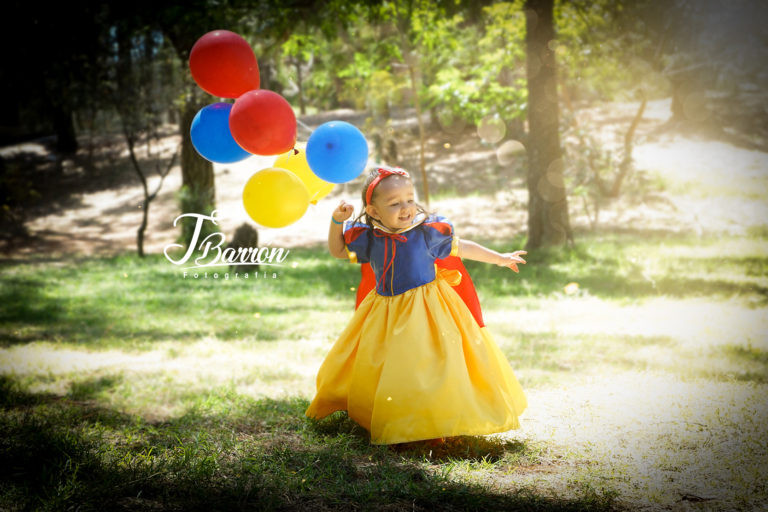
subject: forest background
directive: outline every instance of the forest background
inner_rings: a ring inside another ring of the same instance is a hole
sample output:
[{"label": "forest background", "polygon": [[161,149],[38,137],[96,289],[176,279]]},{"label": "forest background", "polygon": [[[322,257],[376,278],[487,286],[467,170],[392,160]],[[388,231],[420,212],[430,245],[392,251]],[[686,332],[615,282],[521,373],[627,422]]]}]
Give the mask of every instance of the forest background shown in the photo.
[{"label": "forest background", "polygon": [[[0,193],[2,228],[2,427],[0,499],[5,508],[82,506],[94,508],[414,508],[753,509],[768,504],[765,481],[768,291],[768,131],[766,6],[756,1],[465,2],[461,1],[243,2],[79,2],[43,8],[14,0],[3,18],[0,123]],[[319,361],[349,317],[359,273],[330,259],[323,246],[329,213],[341,198],[359,204],[360,178],[338,187],[294,225],[277,230],[252,225],[241,206],[242,185],[253,172],[270,165],[270,158],[257,156],[235,165],[211,164],[194,152],[188,128],[199,108],[216,100],[199,89],[188,74],[188,53],[200,35],[223,27],[247,38],[259,61],[262,88],[280,93],[295,107],[300,142],[325,120],[342,119],[357,125],[370,141],[371,161],[404,166],[413,173],[421,200],[453,220],[459,234],[504,251],[526,246],[531,257],[518,277],[470,264],[489,326],[530,396],[523,430],[492,438],[459,439],[439,453],[417,449],[403,454],[368,446],[364,433],[342,415],[317,424],[302,419]],[[180,213],[216,210],[224,213],[220,228],[230,240],[243,223],[257,227],[260,245],[291,248],[291,262],[272,280],[188,280],[161,255],[165,245],[190,240],[190,225],[172,225]]]}]

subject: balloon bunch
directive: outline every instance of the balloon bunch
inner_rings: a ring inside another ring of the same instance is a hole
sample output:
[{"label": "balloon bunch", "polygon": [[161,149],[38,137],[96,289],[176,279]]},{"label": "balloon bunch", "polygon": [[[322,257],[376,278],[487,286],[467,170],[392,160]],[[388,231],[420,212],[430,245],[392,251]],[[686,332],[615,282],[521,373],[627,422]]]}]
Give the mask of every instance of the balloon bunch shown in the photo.
[{"label": "balloon bunch", "polygon": [[368,146],[364,136],[355,126],[342,121],[333,121],[323,124],[314,130],[305,144],[296,142],[297,122],[292,107],[280,94],[261,88],[257,59],[248,42],[238,34],[225,30],[216,30],[207,33],[198,39],[190,51],[189,65],[192,76],[200,88],[216,97],[235,99],[234,103],[218,102],[203,107],[195,116],[189,129],[193,145],[201,156],[215,163],[235,163],[255,154],[265,156],[278,155],[273,166],[256,172],[247,182],[243,191],[243,203],[246,211],[255,222],[268,227],[284,227],[300,219],[310,204],[327,195],[335,184],[352,180],[364,170],[368,156]]}]

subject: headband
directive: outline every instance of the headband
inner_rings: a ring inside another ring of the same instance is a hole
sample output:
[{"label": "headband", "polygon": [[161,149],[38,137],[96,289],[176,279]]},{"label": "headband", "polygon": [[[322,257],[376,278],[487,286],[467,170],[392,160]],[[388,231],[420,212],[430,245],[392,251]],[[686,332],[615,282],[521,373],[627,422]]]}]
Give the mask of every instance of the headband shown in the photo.
[{"label": "headband", "polygon": [[400,175],[410,179],[410,176],[408,172],[398,167],[394,168],[377,168],[378,175],[370,184],[367,189],[366,194],[366,204],[370,204],[373,191],[376,185],[383,179],[391,175]]}]

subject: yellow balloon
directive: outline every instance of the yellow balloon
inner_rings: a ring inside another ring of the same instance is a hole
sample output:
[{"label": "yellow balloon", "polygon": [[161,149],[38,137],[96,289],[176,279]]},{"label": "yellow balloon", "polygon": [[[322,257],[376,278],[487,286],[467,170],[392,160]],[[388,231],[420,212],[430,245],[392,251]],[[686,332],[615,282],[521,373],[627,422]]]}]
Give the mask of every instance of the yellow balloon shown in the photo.
[{"label": "yellow balloon", "polygon": [[295,150],[291,150],[278,156],[274,163],[274,167],[288,170],[294,173],[305,185],[309,193],[311,203],[316,204],[318,200],[327,195],[333,188],[335,184],[322,180],[313,173],[310,168],[306,158],[306,143],[301,143],[295,145]]},{"label": "yellow balloon", "polygon": [[253,220],[262,226],[277,228],[286,226],[300,219],[307,210],[309,203],[309,194],[306,187],[296,175],[288,170],[277,168],[265,168],[253,174],[246,184],[243,190],[243,203],[246,211]]}]

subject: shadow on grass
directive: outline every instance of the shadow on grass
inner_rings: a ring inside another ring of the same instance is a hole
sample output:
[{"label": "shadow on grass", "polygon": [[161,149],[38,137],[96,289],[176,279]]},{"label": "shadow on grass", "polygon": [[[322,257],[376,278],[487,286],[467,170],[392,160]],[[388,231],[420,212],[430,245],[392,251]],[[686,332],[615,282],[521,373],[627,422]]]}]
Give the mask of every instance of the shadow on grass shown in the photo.
[{"label": "shadow on grass", "polygon": [[0,507],[16,509],[195,510],[615,510],[613,494],[586,490],[576,498],[541,496],[532,487],[504,492],[486,486],[457,481],[383,448],[369,445],[357,432],[346,432],[349,425],[344,422],[321,433],[312,429],[303,417],[306,400],[243,400],[235,414],[207,415],[199,411],[165,423],[150,423],[94,403],[25,392],[12,380],[6,377],[0,379]]},{"label": "shadow on grass", "polygon": [[128,256],[30,264],[7,264],[2,267],[11,271],[0,274],[0,346],[47,340],[98,346],[119,343],[144,343],[165,340],[197,340],[204,336],[213,336],[221,340],[241,339],[245,336],[259,340],[281,339],[297,333],[309,315],[338,308],[334,299],[347,296],[349,313],[354,309],[354,293],[349,289],[356,285],[358,268],[326,258],[316,259],[306,252],[299,258],[307,264],[296,268],[279,268],[279,278],[264,279],[224,277],[225,268],[218,279],[185,279],[182,273],[161,257],[151,257],[144,260]]},{"label": "shadow on grass", "polygon": [[768,351],[761,348],[750,345],[746,347],[740,345],[726,344],[719,349],[724,357],[739,364],[745,371],[730,373],[727,375],[739,381],[752,382],[759,384],[764,384],[768,383]]},{"label": "shadow on grass", "polygon": [[[36,341],[55,341],[99,347],[145,345],[159,340],[196,341],[208,335],[223,340],[249,338],[265,341],[287,338],[286,323],[291,324],[287,314],[312,313],[318,311],[316,306],[287,301],[280,305],[261,305],[257,299],[239,301],[213,290],[197,291],[193,293],[181,291],[177,294],[160,284],[148,285],[142,291],[153,297],[150,302],[143,296],[127,294],[116,284],[114,298],[54,296],[35,283],[16,279],[0,290],[0,346],[24,344]],[[157,295],[163,295],[167,301],[158,300]]]},{"label": "shadow on grass", "polygon": [[[387,449],[404,457],[415,460],[427,459],[436,462],[461,460],[473,462],[497,462],[507,455],[511,455],[514,459],[533,454],[533,450],[529,450],[524,442],[503,439],[494,437],[472,436],[457,436],[439,440],[420,441],[390,445],[381,445],[380,448]],[[310,431],[322,437],[347,436],[356,439],[361,446],[370,444],[370,433],[347,416],[347,412],[336,412],[321,420],[309,419]]]}]

